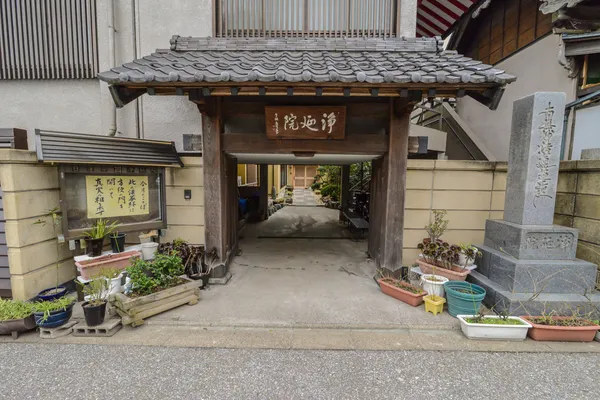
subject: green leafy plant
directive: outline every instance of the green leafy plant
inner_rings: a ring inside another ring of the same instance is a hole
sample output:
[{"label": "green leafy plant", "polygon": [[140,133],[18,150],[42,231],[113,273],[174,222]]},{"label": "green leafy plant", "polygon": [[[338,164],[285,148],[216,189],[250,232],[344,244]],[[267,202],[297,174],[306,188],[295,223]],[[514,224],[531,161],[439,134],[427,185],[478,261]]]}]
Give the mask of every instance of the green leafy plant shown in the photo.
[{"label": "green leafy plant", "polygon": [[91,229],[90,229],[84,233],[84,236],[89,239],[100,239],[116,231],[119,224],[117,220],[111,223],[106,219],[102,218],[98,218],[94,223]]},{"label": "green leafy plant", "polygon": [[4,299],[0,298],[0,322],[4,321],[22,319],[30,316],[33,312],[34,303],[16,300]]},{"label": "green leafy plant", "polygon": [[[61,254],[60,250],[61,244],[58,238],[58,233],[60,226],[62,217],[59,213],[60,210],[58,206],[45,211],[45,215],[37,219],[33,224],[40,226],[46,226],[49,222],[52,227],[54,236],[56,239],[56,261],[55,265],[56,273],[56,285],[53,293],[59,292],[60,278],[59,272],[60,268],[60,262]],[[52,294],[50,291],[46,294]]]},{"label": "green leafy plant", "polygon": [[139,259],[135,259],[132,265],[127,268],[127,272],[132,284],[132,293],[138,295],[146,295],[165,288],[175,286],[181,282],[180,275],[184,275],[184,266],[181,258],[175,254],[157,254],[152,262],[146,261]]},{"label": "green leafy plant", "polygon": [[449,222],[448,220],[444,219],[447,214],[447,210],[433,210],[433,221],[425,226],[430,242],[434,243],[438,241],[446,230]]},{"label": "green leafy plant", "polygon": [[416,246],[420,250],[424,260],[429,264],[447,269],[452,269],[453,266],[458,263],[460,250],[458,246],[452,245],[439,239],[433,241],[429,238],[426,238]]},{"label": "green leafy plant", "polygon": [[66,311],[68,307],[74,303],[74,299],[67,297],[61,297],[61,298],[51,301],[38,302],[34,303],[33,308],[33,312],[44,312],[41,322],[45,322],[53,311],[60,311],[58,310]]},{"label": "green leafy plant", "polygon": [[113,268],[102,268],[100,271],[100,275],[110,280],[110,279],[114,279],[118,277],[122,274],[123,271],[119,269]]},{"label": "green leafy plant", "polygon": [[88,298],[88,304],[91,306],[97,306],[101,305],[106,302],[109,294],[110,282],[108,277],[104,275],[97,275],[92,278],[87,284],[82,283],[77,280],[74,281],[81,286],[83,294]]},{"label": "green leafy plant", "polygon": [[482,256],[482,254],[478,248],[472,245],[466,244],[462,244],[462,243],[457,247],[459,247],[461,252],[465,257],[466,261],[464,266],[462,267],[466,268],[471,261],[472,263],[476,259]]},{"label": "green leafy plant", "polygon": [[160,244],[158,248],[158,253],[169,255],[174,254],[180,257],[184,265],[184,272],[188,277],[202,273],[201,268],[201,261],[204,255],[204,246],[192,246],[186,241],[180,238],[177,238],[171,243]]}]

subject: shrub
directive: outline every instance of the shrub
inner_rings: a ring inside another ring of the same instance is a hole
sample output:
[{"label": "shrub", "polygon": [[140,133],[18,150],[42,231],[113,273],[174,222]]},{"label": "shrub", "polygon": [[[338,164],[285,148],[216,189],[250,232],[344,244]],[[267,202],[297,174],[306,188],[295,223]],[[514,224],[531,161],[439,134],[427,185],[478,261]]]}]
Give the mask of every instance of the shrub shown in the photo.
[{"label": "shrub", "polygon": [[184,266],[181,258],[174,254],[161,254],[157,253],[154,260],[150,262],[139,259],[135,259],[130,267],[127,268],[127,273],[131,280],[132,288],[132,293],[140,295],[146,295],[162,289],[174,286],[179,283],[179,276],[184,274]]},{"label": "shrub", "polygon": [[321,182],[315,182],[310,186],[313,191],[315,190],[319,190],[321,187]]},{"label": "shrub", "polygon": [[1,299],[0,297],[0,322],[9,320],[26,318],[33,313],[33,309],[34,305],[33,303],[15,300]]}]

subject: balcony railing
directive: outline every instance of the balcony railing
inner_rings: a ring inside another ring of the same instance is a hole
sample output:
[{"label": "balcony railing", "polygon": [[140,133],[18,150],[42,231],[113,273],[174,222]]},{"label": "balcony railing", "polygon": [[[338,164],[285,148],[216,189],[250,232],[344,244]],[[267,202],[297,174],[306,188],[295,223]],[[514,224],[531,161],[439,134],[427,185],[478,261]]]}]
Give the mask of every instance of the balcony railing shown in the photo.
[{"label": "balcony railing", "polygon": [[398,30],[398,13],[397,0],[215,0],[215,36],[222,37],[343,37],[395,37]]}]

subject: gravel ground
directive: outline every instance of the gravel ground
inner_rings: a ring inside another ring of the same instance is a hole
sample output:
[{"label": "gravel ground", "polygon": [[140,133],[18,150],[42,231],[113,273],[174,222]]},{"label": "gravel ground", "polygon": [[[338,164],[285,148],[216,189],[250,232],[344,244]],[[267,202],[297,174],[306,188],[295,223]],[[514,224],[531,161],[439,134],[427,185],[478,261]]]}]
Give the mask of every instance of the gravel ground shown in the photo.
[{"label": "gravel ground", "polygon": [[596,354],[469,353],[465,352],[390,352],[259,350],[237,350],[130,346],[3,344],[0,348],[0,399],[62,398],[85,399],[327,399],[508,399],[513,398],[536,399],[598,399],[600,388],[597,372],[600,356]]}]

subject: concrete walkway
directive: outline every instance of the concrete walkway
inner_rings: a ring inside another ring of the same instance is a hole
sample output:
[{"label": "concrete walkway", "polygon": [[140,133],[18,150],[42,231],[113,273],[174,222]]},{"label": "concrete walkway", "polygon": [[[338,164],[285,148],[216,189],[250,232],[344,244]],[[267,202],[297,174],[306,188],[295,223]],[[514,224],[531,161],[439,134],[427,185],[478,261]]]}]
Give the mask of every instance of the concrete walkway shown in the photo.
[{"label": "concrete walkway", "polygon": [[293,206],[317,206],[317,204],[314,193],[311,189],[298,188],[294,188],[293,193]]}]

